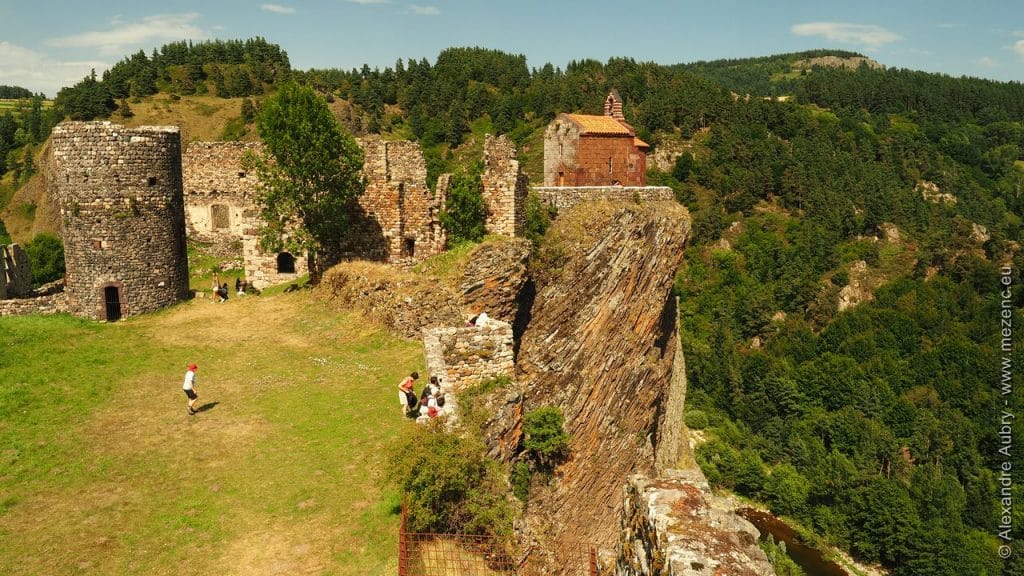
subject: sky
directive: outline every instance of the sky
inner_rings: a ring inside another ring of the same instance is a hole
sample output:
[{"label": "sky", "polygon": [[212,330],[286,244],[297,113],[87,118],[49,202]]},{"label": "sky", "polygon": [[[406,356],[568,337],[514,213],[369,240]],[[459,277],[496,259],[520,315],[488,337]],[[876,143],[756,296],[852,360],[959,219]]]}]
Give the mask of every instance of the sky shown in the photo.
[{"label": "sky", "polygon": [[868,0],[837,2],[829,0],[707,0],[565,1],[514,0],[502,2],[479,0],[277,0],[271,2],[228,0],[146,2],[142,0],[0,0],[0,85],[17,85],[53,97],[61,87],[73,85],[95,68],[98,74],[129,54],[184,39],[242,39],[261,36],[285,49],[295,69],[393,66],[398,58],[435,60],[441,49],[454,46],[477,46],[525,55],[531,69],[549,62],[563,68],[570,60],[627,57],[664,64],[770,55],[819,48],[843,49],[863,53],[887,66],[1008,81],[1024,82],[1024,9],[1019,0]]}]

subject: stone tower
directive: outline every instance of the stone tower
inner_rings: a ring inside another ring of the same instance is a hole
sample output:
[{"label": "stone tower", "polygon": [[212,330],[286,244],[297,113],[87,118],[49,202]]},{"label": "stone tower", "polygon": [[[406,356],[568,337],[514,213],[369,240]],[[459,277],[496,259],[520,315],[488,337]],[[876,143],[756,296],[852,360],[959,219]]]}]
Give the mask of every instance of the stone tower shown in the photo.
[{"label": "stone tower", "polygon": [[185,231],[180,133],[178,127],[143,127],[131,129],[107,122],[65,122],[53,129],[54,184],[61,213],[65,247],[67,293],[71,312],[79,316],[107,320],[150,312],[187,298],[189,294]]},{"label": "stone tower", "polygon": [[482,176],[482,196],[487,207],[486,228],[487,232],[512,237],[522,237],[525,222],[525,206],[528,190],[528,178],[520,169],[516,156],[516,149],[513,142],[505,135],[497,137],[486,134],[484,146],[484,170]]}]

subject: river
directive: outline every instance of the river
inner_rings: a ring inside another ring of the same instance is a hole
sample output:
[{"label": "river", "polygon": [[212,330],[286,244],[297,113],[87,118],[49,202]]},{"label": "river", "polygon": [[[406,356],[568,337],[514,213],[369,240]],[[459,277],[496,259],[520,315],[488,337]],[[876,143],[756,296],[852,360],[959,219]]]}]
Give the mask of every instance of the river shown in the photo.
[{"label": "river", "polygon": [[738,514],[752,523],[761,533],[762,539],[766,539],[770,533],[776,542],[785,542],[787,553],[804,572],[808,576],[848,576],[847,572],[838,564],[833,561],[826,559],[820,551],[801,542],[799,537],[793,529],[770,513],[750,508],[743,508],[736,510]]}]

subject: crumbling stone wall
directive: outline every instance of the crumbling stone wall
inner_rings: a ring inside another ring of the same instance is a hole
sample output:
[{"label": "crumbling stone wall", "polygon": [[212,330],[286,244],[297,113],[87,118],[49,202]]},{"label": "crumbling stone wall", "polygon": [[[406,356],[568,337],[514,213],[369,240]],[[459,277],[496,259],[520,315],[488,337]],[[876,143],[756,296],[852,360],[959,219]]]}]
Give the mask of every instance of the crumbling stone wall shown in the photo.
[{"label": "crumbling stone wall", "polygon": [[229,242],[242,239],[258,220],[255,195],[260,183],[255,174],[248,173],[242,166],[242,158],[248,152],[259,154],[264,150],[262,143],[225,142],[193,142],[188,144],[182,158],[183,170],[183,183],[188,237],[205,242]]},{"label": "crumbling stone wall", "polygon": [[520,169],[516,156],[516,147],[506,135],[495,137],[489,134],[485,136],[484,151],[484,171],[482,175],[482,196],[487,207],[486,228],[488,232],[513,237],[522,236],[525,224],[525,204],[528,191],[528,178]]},{"label": "crumbling stone wall", "polygon": [[560,212],[564,212],[581,202],[597,200],[632,202],[671,201],[675,199],[672,189],[664,186],[589,186],[567,187],[545,187],[533,187],[541,200],[550,205]]},{"label": "crumbling stone wall", "polygon": [[0,298],[24,298],[30,294],[32,287],[32,278],[30,262],[27,254],[17,243],[5,246],[0,246]]},{"label": "crumbling stone wall", "polygon": [[752,524],[734,513],[729,505],[718,501],[699,472],[669,471],[660,478],[653,479],[640,475],[631,476],[625,486],[622,509],[620,536],[616,549],[615,576],[651,576],[669,574],[676,576],[710,576],[722,574],[733,576],[774,576],[774,571],[765,554],[757,544],[759,532]]},{"label": "crumbling stone wall", "polygon": [[104,294],[115,294],[121,315],[134,315],[152,311],[187,298],[189,294],[186,247],[180,135],[178,127],[142,127],[130,129],[107,122],[64,122],[53,130],[54,184],[61,215],[65,248],[67,293],[71,312],[82,317],[105,319],[108,309]]},{"label": "crumbling stone wall", "polygon": [[67,294],[63,292],[35,297],[0,300],[0,317],[7,316],[36,315],[36,314],[45,315],[69,312]]},{"label": "crumbling stone wall", "polygon": [[442,379],[447,390],[457,393],[477,383],[501,376],[513,377],[514,371],[513,335],[511,324],[491,319],[485,326],[447,327],[426,329],[422,332],[427,366],[429,373]]},{"label": "crumbling stone wall", "polygon": [[378,138],[365,138],[358,141],[365,153],[364,173],[367,187],[358,200],[356,209],[352,215],[351,229],[343,249],[343,257],[391,262],[405,259],[416,261],[444,251],[446,238],[439,217],[444,200],[444,189],[439,183],[436,194],[426,185],[426,165],[418,144],[410,141],[385,141]]}]

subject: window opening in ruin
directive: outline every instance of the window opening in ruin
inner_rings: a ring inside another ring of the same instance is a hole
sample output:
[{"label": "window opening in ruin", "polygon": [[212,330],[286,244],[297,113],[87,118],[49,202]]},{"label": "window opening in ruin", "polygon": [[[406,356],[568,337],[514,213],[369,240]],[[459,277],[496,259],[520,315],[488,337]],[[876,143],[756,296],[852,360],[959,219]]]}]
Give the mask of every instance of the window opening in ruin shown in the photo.
[{"label": "window opening in ruin", "polygon": [[157,183],[157,178],[152,176],[148,178],[148,186],[155,186]]},{"label": "window opening in ruin", "polygon": [[295,274],[295,259],[293,255],[287,252],[283,252],[277,255],[277,272],[280,274]]},{"label": "window opening in ruin", "polygon": [[241,180],[241,178],[245,178],[247,172],[241,171],[238,172],[238,176]]},{"label": "window opening in ruin", "polygon": [[558,186],[564,186],[564,172],[560,171],[558,174]]},{"label": "window opening in ruin", "polygon": [[106,286],[104,289],[104,313],[107,321],[112,322],[119,320],[122,316],[121,305],[120,292],[117,286]]},{"label": "window opening in ruin", "polygon": [[404,238],[404,256],[411,258],[415,256],[415,239],[411,238]]},{"label": "window opening in ruin", "polygon": [[611,174],[613,170],[613,164],[612,157],[609,157],[608,162],[608,173]]},{"label": "window opening in ruin", "polygon": [[222,204],[214,204],[210,206],[212,227],[216,229],[224,229],[230,227],[230,211],[228,205]]}]

